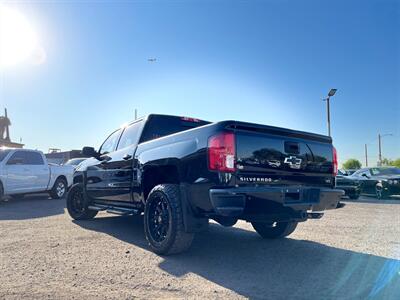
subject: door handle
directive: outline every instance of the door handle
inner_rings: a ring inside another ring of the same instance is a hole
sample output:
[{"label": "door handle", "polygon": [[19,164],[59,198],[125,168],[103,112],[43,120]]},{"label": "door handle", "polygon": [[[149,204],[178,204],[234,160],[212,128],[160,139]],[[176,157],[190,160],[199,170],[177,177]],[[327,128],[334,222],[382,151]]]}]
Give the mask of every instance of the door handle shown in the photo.
[{"label": "door handle", "polygon": [[132,155],[128,154],[124,155],[123,158],[124,160],[128,160],[132,158]]}]

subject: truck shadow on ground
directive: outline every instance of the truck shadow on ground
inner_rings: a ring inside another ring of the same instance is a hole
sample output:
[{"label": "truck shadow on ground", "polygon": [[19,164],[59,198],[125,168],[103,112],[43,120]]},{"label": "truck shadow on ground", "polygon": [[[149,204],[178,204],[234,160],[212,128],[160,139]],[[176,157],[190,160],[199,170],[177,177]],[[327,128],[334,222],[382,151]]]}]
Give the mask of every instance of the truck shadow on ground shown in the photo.
[{"label": "truck shadow on ground", "polygon": [[[400,260],[386,258],[328,246],[317,242],[287,238],[279,240],[262,240],[255,232],[238,228],[227,228],[214,224],[210,224],[209,232],[197,234],[192,246],[188,252],[173,256],[166,256],[158,266],[163,270],[174,276],[181,278],[188,273],[192,273],[243,296],[253,298],[286,299],[290,298],[303,299],[400,299]],[[106,233],[119,239],[150,251],[143,234],[143,219],[139,217],[107,217],[86,221],[75,221],[75,223],[87,229]],[[218,291],[215,291],[215,297],[218,297]]]},{"label": "truck shadow on ground", "polygon": [[28,195],[20,199],[10,199],[7,201],[0,201],[0,220],[22,220],[29,219],[46,217],[65,213],[64,212],[65,204],[65,199],[51,199],[48,195],[38,194],[33,195]]}]

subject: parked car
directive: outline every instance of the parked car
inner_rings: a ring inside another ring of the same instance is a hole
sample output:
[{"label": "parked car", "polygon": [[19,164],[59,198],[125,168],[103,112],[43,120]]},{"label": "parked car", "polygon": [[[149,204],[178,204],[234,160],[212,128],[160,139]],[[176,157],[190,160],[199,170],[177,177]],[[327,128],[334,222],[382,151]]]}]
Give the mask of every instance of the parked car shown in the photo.
[{"label": "parked car", "polygon": [[350,177],[354,179],[359,180],[360,183],[361,193],[371,195],[375,195],[379,199],[384,199],[389,197],[393,195],[400,195],[400,169],[395,167],[374,167],[372,168],[364,168],[357,171],[352,175]]},{"label": "parked car", "polygon": [[4,196],[17,197],[21,197],[27,194],[42,192],[48,192],[52,198],[56,199],[64,197],[68,188],[72,183],[74,168],[70,166],[49,165],[46,158],[42,152],[34,150],[22,149],[0,149],[0,199]]},{"label": "parked car", "polygon": [[341,169],[343,170],[339,170],[342,174],[340,175],[345,176],[349,176],[353,174],[353,173],[357,171],[356,169]]},{"label": "parked car", "polygon": [[80,164],[74,175],[74,184],[67,195],[67,208],[71,217],[77,220],[94,218],[99,210],[123,215],[144,213],[144,230],[151,249],[158,254],[171,254],[186,250],[192,242],[194,234],[207,228],[210,218],[225,226],[233,226],[239,219],[248,221],[263,238],[282,238],[292,233],[299,222],[321,218],[325,210],[336,208],[344,191],[335,189],[334,179],[337,171],[337,156],[330,137],[316,134],[256,124],[234,121],[225,121],[213,123],[192,118],[161,115],[150,115],[114,131],[104,142],[98,151],[86,146],[81,153],[91,157]]},{"label": "parked car", "polygon": [[63,166],[73,166],[75,168],[82,162],[88,158],[72,158],[74,159],[70,159],[63,164]]},{"label": "parked car", "polygon": [[347,176],[349,176],[353,174],[358,170],[356,169],[347,169],[346,172]]},{"label": "parked car", "polygon": [[340,169],[336,177],[336,188],[340,189],[345,191],[345,195],[354,200],[358,199],[360,195],[360,187],[359,180],[352,177],[344,174]]}]

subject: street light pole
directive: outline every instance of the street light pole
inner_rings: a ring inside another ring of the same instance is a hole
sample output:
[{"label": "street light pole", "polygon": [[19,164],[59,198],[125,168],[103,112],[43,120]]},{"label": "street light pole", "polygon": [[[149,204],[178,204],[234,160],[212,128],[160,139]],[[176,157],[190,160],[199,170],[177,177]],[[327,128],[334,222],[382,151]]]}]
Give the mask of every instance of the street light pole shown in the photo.
[{"label": "street light pole", "polygon": [[330,120],[330,98],[329,95],[326,99],[327,107],[327,122],[328,132],[328,136],[331,136]]},{"label": "street light pole", "polygon": [[365,164],[367,168],[368,166],[368,155],[367,144],[365,144]]},{"label": "street light pole", "polygon": [[337,90],[338,89],[331,89],[328,94],[327,98],[323,99],[327,104],[327,120],[328,136],[331,136],[330,116],[330,97],[334,96]]}]

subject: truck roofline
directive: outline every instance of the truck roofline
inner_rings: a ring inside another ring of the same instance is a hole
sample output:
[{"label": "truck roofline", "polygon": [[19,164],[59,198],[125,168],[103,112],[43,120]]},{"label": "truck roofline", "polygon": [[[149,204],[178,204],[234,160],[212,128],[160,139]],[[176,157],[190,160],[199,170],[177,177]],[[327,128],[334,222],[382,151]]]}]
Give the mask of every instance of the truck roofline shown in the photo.
[{"label": "truck roofline", "polygon": [[[127,127],[128,126],[137,122],[142,121],[147,121],[150,117],[154,116],[169,117],[175,117],[179,118],[188,117],[186,116],[170,115],[166,114],[150,113],[152,114],[147,114],[141,117],[140,117],[136,120],[131,121],[127,123]],[[214,122],[210,122],[210,121],[197,118],[194,118],[202,122],[212,123]]]},{"label": "truck roofline", "polygon": [[43,154],[44,152],[40,150],[33,149],[23,148],[13,148],[1,147],[0,150],[4,150],[17,151],[23,151],[38,152]]},{"label": "truck roofline", "polygon": [[[300,138],[305,138],[316,141],[332,144],[332,138],[328,136],[320,134],[310,132],[302,131],[291,129],[275,126],[267,125],[256,123],[246,122],[234,120],[227,120],[215,122],[211,122],[206,120],[198,119],[204,122],[209,122],[209,124],[194,128],[189,130],[197,129],[206,126],[215,125],[220,128],[243,130],[263,133],[278,134],[285,135],[289,137]],[[179,117],[175,115],[157,114],[149,114],[139,119],[131,122],[130,121],[129,125],[139,121],[143,120],[147,121],[151,116]],[[174,134],[179,134],[179,132]]]},{"label": "truck roofline", "polygon": [[[278,133],[280,132],[285,134],[294,135],[300,135],[304,136],[305,135],[316,138],[316,139],[325,141],[326,142],[332,142],[332,138],[326,135],[310,132],[302,131],[275,126],[261,124],[259,123],[254,123],[235,120],[230,119],[216,122],[212,122],[207,120],[199,119],[200,121],[207,122],[211,124],[218,124],[224,127],[229,127],[233,123],[235,127],[244,126],[249,126],[261,129],[268,130],[272,132]],[[179,117],[183,117],[182,116],[162,114],[148,114],[141,119],[147,119],[151,116]]]},{"label": "truck roofline", "polygon": [[[256,123],[246,122],[234,120],[227,120],[215,122],[207,121],[209,120],[197,119],[200,121],[210,123],[206,125],[216,124],[221,127],[231,129],[242,129],[246,130],[246,128],[251,129],[251,131],[255,131],[274,134],[283,134],[288,136],[302,138],[306,137],[313,140],[318,141],[329,143],[332,143],[332,138],[326,135],[319,134],[311,132],[302,131],[291,129],[275,126],[267,125]],[[135,120],[128,122],[126,126],[130,125],[143,120],[146,122],[149,118],[153,116],[170,117],[183,117],[183,116],[163,114],[153,113],[141,117]]]}]

